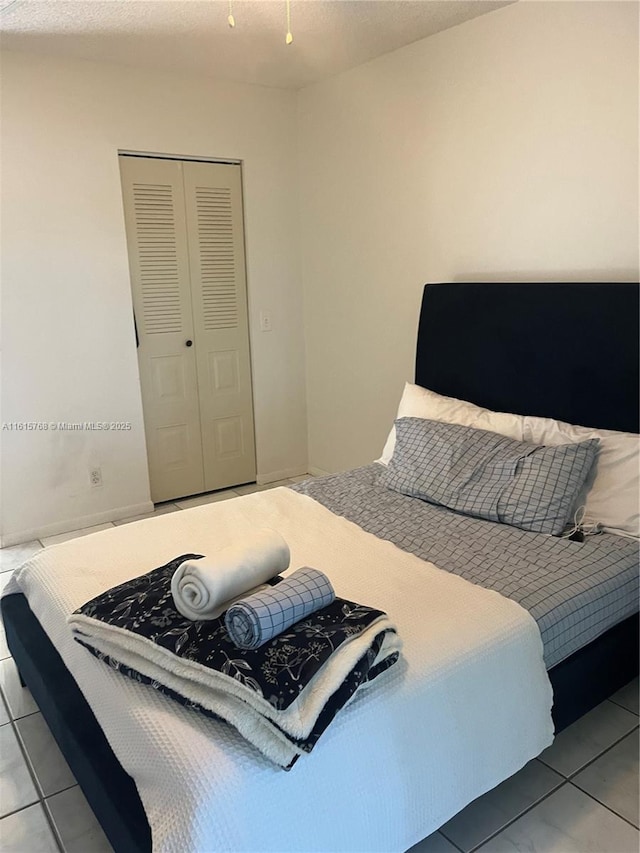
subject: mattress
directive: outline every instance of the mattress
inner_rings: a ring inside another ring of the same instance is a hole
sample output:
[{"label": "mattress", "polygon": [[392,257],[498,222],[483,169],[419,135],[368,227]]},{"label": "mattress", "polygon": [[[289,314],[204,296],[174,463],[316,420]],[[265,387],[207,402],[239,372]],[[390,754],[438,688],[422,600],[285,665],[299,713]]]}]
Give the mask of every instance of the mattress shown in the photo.
[{"label": "mattress", "polygon": [[[552,742],[551,689],[544,667],[539,630],[530,615],[517,603],[438,568],[370,534],[306,496],[282,488],[126,525],[45,549],[25,564],[12,582],[20,588],[89,703],[119,762],[136,783],[153,835],[153,850],[180,853],[185,850],[248,851],[403,851],[434,830],[471,801],[512,774]],[[402,659],[338,715],[312,752],[286,773],[265,760],[227,724],[207,718],[110,669],[73,641],[66,618],[74,609],[103,590],[161,564],[186,550],[205,554],[247,536],[257,526],[279,529],[291,547],[292,569],[307,564],[325,570],[339,595],[387,611],[404,643]]]},{"label": "mattress", "polygon": [[333,512],[350,520],[366,531],[475,584],[493,590],[517,602],[531,614],[540,630],[548,670],[638,610],[639,550],[636,540],[604,533],[588,537],[582,542],[520,530],[506,525],[469,517],[398,493],[378,484],[384,466],[376,463],[345,473],[305,481],[291,488],[316,500]]}]

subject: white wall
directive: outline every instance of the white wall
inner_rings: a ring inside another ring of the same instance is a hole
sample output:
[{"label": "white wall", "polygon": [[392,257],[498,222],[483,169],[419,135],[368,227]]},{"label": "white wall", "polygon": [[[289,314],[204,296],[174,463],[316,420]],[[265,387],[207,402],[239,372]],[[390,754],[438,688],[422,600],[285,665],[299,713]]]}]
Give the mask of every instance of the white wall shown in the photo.
[{"label": "white wall", "polygon": [[416,328],[423,283],[430,281],[473,280],[632,280],[638,276],[638,4],[611,2],[521,2],[433,36],[302,91],[299,97],[299,150],[310,466],[333,472],[369,462],[380,454],[405,380],[412,379]]},{"label": "white wall", "polygon": [[[306,342],[310,462],[315,469],[336,470],[368,462],[380,452],[405,379],[411,378],[419,303],[423,282],[471,279],[632,279],[638,275],[638,4],[611,2],[520,2],[400,50],[299,93],[297,125],[294,93],[130,68],[12,53],[2,56],[2,208],[3,362],[2,415],[4,421],[130,420],[134,428],[128,433],[2,433],[3,542],[8,543],[122,515],[149,502],[149,494],[117,157],[117,149],[243,159],[258,466],[260,478],[306,470],[305,351]],[[274,332],[258,332],[258,316],[261,307],[272,309]],[[88,483],[88,467],[101,465],[105,486],[93,490]],[[300,226],[304,291],[304,336],[297,233]]]},{"label": "white wall", "polygon": [[[117,153],[119,149],[244,160],[246,232],[258,469],[260,478],[304,472],[307,468],[301,285],[298,268],[294,93],[116,66],[5,52],[2,58],[2,262],[4,354],[2,399],[4,421],[129,421],[131,432],[3,432],[3,540],[6,544],[36,535],[117,517],[150,502]],[[259,333],[259,308],[272,310],[273,332]],[[104,487],[90,488],[87,469],[101,465]]]}]

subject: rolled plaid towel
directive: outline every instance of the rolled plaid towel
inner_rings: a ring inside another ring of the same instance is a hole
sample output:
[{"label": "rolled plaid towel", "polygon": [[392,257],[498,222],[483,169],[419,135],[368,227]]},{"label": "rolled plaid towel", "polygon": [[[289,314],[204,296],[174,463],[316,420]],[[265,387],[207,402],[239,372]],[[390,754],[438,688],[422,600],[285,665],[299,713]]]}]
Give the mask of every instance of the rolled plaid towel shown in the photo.
[{"label": "rolled plaid towel", "polygon": [[330,580],[320,571],[307,566],[296,571],[273,587],[262,590],[235,602],[227,611],[225,618],[225,625],[232,642],[238,647],[244,649],[256,649],[294,624],[332,603],[336,597]]}]

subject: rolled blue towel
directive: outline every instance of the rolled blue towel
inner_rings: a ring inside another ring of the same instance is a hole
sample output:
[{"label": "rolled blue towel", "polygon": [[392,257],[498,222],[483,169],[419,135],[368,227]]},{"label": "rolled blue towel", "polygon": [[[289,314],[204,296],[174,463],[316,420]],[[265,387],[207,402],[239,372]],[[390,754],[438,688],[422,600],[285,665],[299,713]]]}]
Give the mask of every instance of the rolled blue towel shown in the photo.
[{"label": "rolled blue towel", "polygon": [[256,649],[294,624],[332,603],[336,596],[330,581],[321,571],[308,567],[303,567],[273,586],[262,590],[237,601],[227,609],[225,623],[230,638],[237,647],[244,649]]}]

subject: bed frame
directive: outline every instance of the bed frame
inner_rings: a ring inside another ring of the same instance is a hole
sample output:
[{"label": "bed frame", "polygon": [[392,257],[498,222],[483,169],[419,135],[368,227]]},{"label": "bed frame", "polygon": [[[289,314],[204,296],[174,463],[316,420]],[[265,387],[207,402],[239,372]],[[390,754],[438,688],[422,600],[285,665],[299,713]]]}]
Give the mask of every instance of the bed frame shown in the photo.
[{"label": "bed frame", "polygon": [[[435,391],[501,411],[552,417],[573,423],[638,433],[639,287],[632,284],[449,284],[425,286],[417,341],[416,382]],[[134,782],[119,764],[85,698],[21,593],[1,600],[8,645],[23,681],[29,688],[116,853],[150,853],[152,835]],[[554,719],[557,732],[605,699],[638,674],[638,614],[612,628],[548,672],[554,689]]]},{"label": "bed frame", "polygon": [[[640,341],[640,287],[636,284],[593,283],[469,284],[427,285],[424,290],[417,341],[416,383],[437,392],[498,411],[549,417],[574,424],[639,433]],[[638,675],[638,614],[634,614],[550,670],[549,675],[554,691],[553,718],[558,732]]]}]

